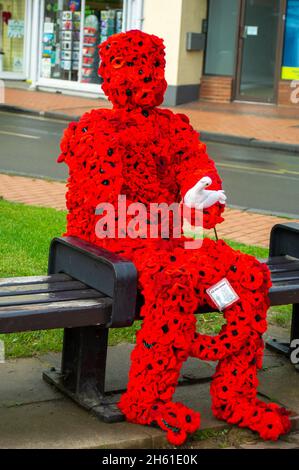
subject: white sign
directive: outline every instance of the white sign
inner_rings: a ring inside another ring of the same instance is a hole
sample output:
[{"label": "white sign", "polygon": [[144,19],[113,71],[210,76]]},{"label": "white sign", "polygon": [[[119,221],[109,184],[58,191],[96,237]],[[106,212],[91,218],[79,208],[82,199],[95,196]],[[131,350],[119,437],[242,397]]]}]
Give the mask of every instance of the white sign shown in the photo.
[{"label": "white sign", "polygon": [[8,37],[11,39],[16,39],[24,37],[24,20],[8,20]]},{"label": "white sign", "polygon": [[48,33],[53,34],[54,32],[54,23],[49,22],[45,22],[44,25],[44,33]]},{"label": "white sign", "polygon": [[247,36],[257,36],[258,34],[258,26],[246,26],[246,30]]},{"label": "white sign", "polygon": [[238,294],[235,291],[227,279],[223,277],[223,279],[211,287],[206,291],[209,296],[217,306],[220,311],[236,302],[239,298]]},{"label": "white sign", "polygon": [[13,60],[13,72],[20,73],[24,72],[23,71],[23,59],[20,57],[14,57]]},{"label": "white sign", "polygon": [[51,76],[51,58],[42,58],[41,65],[41,74],[43,78],[50,78]]}]

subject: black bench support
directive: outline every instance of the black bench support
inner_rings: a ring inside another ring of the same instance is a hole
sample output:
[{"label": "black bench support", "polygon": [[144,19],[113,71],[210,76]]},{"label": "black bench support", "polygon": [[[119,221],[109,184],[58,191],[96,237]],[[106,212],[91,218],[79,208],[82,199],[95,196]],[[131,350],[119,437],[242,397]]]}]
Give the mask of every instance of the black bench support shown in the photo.
[{"label": "black bench support", "polygon": [[43,373],[44,380],[53,385],[76,402],[81,406],[90,411],[103,421],[108,422],[117,422],[123,420],[123,416],[116,405],[117,396],[112,395],[105,395],[105,385],[106,363],[108,343],[108,328],[104,328],[93,326],[88,327],[72,328],[65,328],[64,335],[61,371],[57,370],[53,368]]},{"label": "black bench support", "polygon": [[[278,224],[272,227],[270,238],[270,245],[269,254],[270,258],[286,255],[293,258],[299,259],[299,223],[287,223],[285,224]],[[289,300],[290,304],[292,301],[292,317],[290,338],[290,342],[287,343],[278,341],[278,340],[271,338],[267,340],[266,344],[268,348],[285,355],[289,358],[291,351],[290,345],[293,339],[299,339],[299,313],[298,292],[293,291]],[[294,301],[291,299],[294,295]]]}]

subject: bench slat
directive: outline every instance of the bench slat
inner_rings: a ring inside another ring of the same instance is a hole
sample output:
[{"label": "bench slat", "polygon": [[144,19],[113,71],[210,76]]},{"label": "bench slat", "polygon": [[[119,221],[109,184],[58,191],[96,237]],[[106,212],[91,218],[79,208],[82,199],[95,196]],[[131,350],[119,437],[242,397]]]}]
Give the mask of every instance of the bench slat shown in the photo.
[{"label": "bench slat", "polygon": [[289,263],[273,265],[269,265],[269,270],[270,268],[271,273],[281,273],[286,272],[295,271],[299,270],[299,260],[295,261],[293,261]]},{"label": "bench slat", "polygon": [[0,309],[0,333],[7,333],[23,331],[59,328],[70,328],[94,325],[107,325],[110,321],[112,309],[112,299],[108,297],[102,297],[91,299],[66,301],[15,306],[14,309],[10,307]]},{"label": "bench slat", "polygon": [[299,284],[299,269],[294,271],[280,272],[275,272],[271,273],[271,278],[273,283],[281,282],[285,282],[291,280],[295,280],[297,279]]},{"label": "bench slat", "polygon": [[60,273],[58,274],[54,274],[47,276],[32,276],[18,277],[4,278],[0,279],[0,287],[7,286],[13,286],[30,284],[47,283],[73,280],[73,278],[66,274]]},{"label": "bench slat", "polygon": [[285,305],[299,303],[299,288],[296,292],[292,286],[288,288],[287,286],[283,286],[283,288],[271,289],[269,294],[271,307],[272,306]]},{"label": "bench slat", "polygon": [[288,255],[283,255],[285,256],[280,256],[270,257],[263,261],[270,266],[274,266],[278,264],[280,265],[282,264],[286,264],[291,263],[295,261],[299,261],[298,258],[292,257]]},{"label": "bench slat", "polygon": [[274,290],[281,289],[279,290],[288,289],[293,289],[294,291],[298,290],[299,293],[299,281],[296,279],[290,279],[292,280],[284,281],[274,282],[272,288],[270,288]]},{"label": "bench slat", "polygon": [[28,294],[36,294],[45,292],[66,291],[83,289],[89,287],[79,281],[63,281],[61,282],[42,283],[32,284],[19,285],[13,286],[8,286],[0,287],[0,297],[5,296],[10,296]]},{"label": "bench slat", "polygon": [[67,300],[72,300],[89,299],[104,296],[100,292],[93,289],[90,289],[86,289],[66,291],[60,291],[49,293],[30,294],[5,296],[0,297],[0,315],[3,310],[9,311],[9,309],[14,310],[14,306],[19,305],[32,305],[38,303],[61,302]]}]

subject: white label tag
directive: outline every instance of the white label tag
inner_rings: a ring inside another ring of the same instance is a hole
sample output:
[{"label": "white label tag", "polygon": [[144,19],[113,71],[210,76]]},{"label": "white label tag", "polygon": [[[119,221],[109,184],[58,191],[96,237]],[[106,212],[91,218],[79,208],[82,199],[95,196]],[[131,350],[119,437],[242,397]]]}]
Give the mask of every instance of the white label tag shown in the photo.
[{"label": "white label tag", "polygon": [[257,36],[258,34],[258,26],[246,26],[247,34],[249,36]]},{"label": "white label tag", "polygon": [[238,301],[239,297],[227,279],[223,277],[223,279],[208,289],[206,291],[209,296],[217,306],[220,311]]}]

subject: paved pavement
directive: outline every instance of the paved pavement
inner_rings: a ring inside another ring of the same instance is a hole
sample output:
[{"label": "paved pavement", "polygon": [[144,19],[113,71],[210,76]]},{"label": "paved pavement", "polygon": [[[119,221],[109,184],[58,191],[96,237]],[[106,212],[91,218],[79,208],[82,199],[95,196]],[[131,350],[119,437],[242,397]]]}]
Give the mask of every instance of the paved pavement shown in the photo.
[{"label": "paved pavement", "polygon": [[[60,354],[50,353],[44,356],[14,360],[10,360],[0,366],[1,379],[0,386],[0,448],[14,449],[19,448],[76,448],[83,449],[98,448],[111,449],[160,448],[166,445],[165,434],[155,428],[139,426],[124,422],[111,424],[103,423],[62,395],[42,380],[42,371],[52,366],[59,367]],[[209,380],[215,369],[215,364],[191,359],[184,366],[181,376],[181,384],[176,391],[175,399],[201,412],[201,431],[208,429],[216,433],[230,427],[225,423],[217,420],[213,417],[210,407]],[[260,399],[275,399],[280,403],[292,409],[295,415],[299,410],[299,398],[298,394],[299,376],[287,360],[266,350],[263,370],[260,374],[260,389],[263,395]],[[108,348],[107,379],[106,389],[114,393],[126,387],[129,365],[129,357],[133,346],[127,343]],[[248,446],[253,449],[257,446],[265,448],[299,448],[298,432],[294,432],[275,443],[264,443],[253,433],[247,433],[245,442],[240,436],[234,447]],[[205,441],[205,447],[218,445]],[[193,443],[192,448],[200,447],[201,443]],[[240,431],[235,428],[235,433]]]},{"label": "paved pavement", "polygon": [[[195,102],[173,108],[175,112],[182,112],[188,115],[194,128],[199,131],[245,138],[249,141],[253,139],[261,141],[272,142],[294,145],[298,145],[298,127],[299,107],[280,107],[269,105],[238,103],[220,104],[214,103]],[[79,116],[84,112],[96,107],[111,107],[105,99],[96,99],[79,97],[39,91],[29,91],[25,89],[5,88],[5,105],[19,107],[42,113],[58,113],[62,116]]]},{"label": "paved pavement", "polygon": [[[34,179],[26,177],[0,174],[0,196],[8,200],[27,204],[54,208],[60,210],[65,210],[65,183],[54,181],[48,181],[40,179]],[[242,210],[227,208],[225,212],[225,221],[217,227],[218,237],[256,246],[268,247],[269,237],[270,231],[274,224],[288,222],[289,219],[260,214]]]}]

